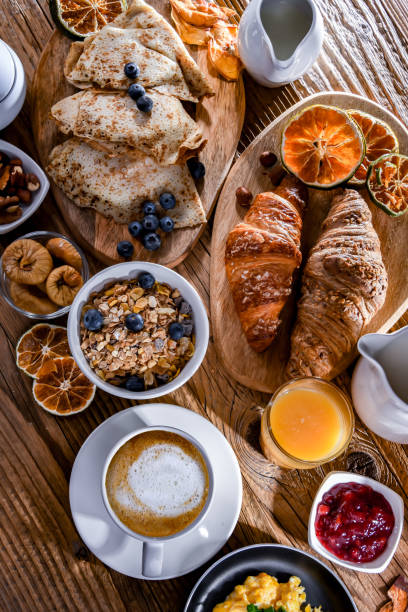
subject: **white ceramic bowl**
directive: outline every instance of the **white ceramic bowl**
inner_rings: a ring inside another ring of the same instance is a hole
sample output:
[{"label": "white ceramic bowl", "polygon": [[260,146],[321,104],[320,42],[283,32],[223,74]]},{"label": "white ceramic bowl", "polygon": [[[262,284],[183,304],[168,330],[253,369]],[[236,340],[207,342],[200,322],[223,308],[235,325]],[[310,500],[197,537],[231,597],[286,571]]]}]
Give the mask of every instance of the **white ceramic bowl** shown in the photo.
[{"label": "white ceramic bowl", "polygon": [[44,172],[36,162],[29,156],[17,147],[0,139],[0,151],[5,153],[11,158],[17,158],[21,159],[24,172],[36,175],[40,182],[40,188],[35,192],[33,192],[31,204],[22,204],[21,206],[23,213],[19,219],[11,223],[0,225],[0,234],[5,234],[15,229],[27,220],[41,205],[49,189],[49,182]]},{"label": "white ceramic bowl", "polygon": [[[365,476],[348,472],[337,471],[333,471],[326,476],[321,485],[315,497],[309,517],[308,534],[309,545],[317,552],[330,561],[352,570],[368,573],[380,573],[384,571],[391,561],[399,542],[401,536],[404,520],[404,504],[401,496],[385,485],[375,480]],[[334,486],[341,483],[348,483],[351,482],[369,486],[376,491],[382,494],[391,506],[395,520],[394,528],[388,540],[387,545],[383,553],[376,559],[367,563],[355,563],[344,560],[337,557],[328,551],[320,542],[317,537],[314,524],[318,505],[322,500],[323,495]]]},{"label": "white ceramic bowl", "polygon": [[[160,265],[146,262],[134,261],[115,265],[107,268],[98,273],[85,283],[76,296],[71,306],[67,326],[69,343],[72,355],[83,373],[99,388],[113,395],[134,400],[142,400],[159,397],[172,392],[187,382],[193,375],[202,363],[207,349],[209,336],[209,325],[206,310],[200,296],[190,283],[175,271]],[[195,352],[176,378],[164,385],[141,392],[132,392],[104,381],[96,374],[87,361],[80,346],[80,325],[82,310],[91,293],[100,291],[107,285],[115,281],[134,279],[143,271],[150,272],[158,281],[167,283],[173,288],[177,288],[192,308],[195,331]]]}]

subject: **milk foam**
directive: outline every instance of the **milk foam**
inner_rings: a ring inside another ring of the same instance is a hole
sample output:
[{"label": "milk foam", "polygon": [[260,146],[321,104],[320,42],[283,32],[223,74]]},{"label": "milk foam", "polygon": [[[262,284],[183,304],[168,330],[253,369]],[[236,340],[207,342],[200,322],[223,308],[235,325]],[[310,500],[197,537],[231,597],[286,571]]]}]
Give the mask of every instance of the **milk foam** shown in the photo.
[{"label": "milk foam", "polygon": [[190,511],[199,506],[202,502],[206,487],[206,476],[200,463],[177,446],[172,444],[152,444],[149,448],[142,451],[138,458],[129,466],[125,485],[118,488],[115,493],[116,502],[134,512],[148,511],[160,517],[175,517]]}]

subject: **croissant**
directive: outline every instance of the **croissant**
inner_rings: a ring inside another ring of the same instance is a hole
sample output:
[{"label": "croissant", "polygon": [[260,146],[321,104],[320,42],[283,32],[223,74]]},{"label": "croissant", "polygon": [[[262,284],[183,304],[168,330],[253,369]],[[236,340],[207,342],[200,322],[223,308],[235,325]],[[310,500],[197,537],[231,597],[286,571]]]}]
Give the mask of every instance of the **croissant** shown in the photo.
[{"label": "croissant", "polygon": [[235,226],[228,236],[226,244],[225,257],[226,271],[236,310],[249,345],[258,353],[267,349],[275,338],[279,324],[279,315],[292,289],[293,273],[301,262],[300,240],[302,224],[302,215],[307,199],[307,188],[294,177],[286,176],[274,192],[268,192],[257,195],[242,222]]},{"label": "croissant", "polygon": [[334,197],[330,211],[323,225],[321,237],[311,251],[302,276],[301,298],[298,304],[297,318],[291,337],[291,353],[287,368],[288,377],[313,376],[330,379],[339,374],[347,365],[353,355],[356,343],[364,328],[384,304],[388,284],[387,273],[382,260],[379,239],[373,227],[370,210],[364,199],[354,190],[346,190]]}]

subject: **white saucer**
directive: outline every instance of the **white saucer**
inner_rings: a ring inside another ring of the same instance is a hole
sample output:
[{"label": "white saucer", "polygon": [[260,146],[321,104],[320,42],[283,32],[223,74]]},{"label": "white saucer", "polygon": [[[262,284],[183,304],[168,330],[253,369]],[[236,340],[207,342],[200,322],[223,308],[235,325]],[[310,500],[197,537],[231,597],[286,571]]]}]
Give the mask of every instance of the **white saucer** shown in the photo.
[{"label": "white saucer", "polygon": [[164,544],[163,574],[158,579],[162,580],[178,577],[194,570],[206,562],[218,552],[229,538],[238,520],[242,501],[242,481],[238,461],[228,441],[211,422],[190,410],[172,404],[152,403],[129,408],[113,415],[94,430],[83,444],[75,460],[71,475],[69,492],[71,511],[76,528],[85,544],[101,561],[113,569],[130,577],[148,579],[141,575],[142,553],[142,543],[126,534],[116,526],[106,511],[101,494],[101,483],[104,461],[109,451],[119,439],[131,431],[148,426],[162,425],[177,427],[194,436],[209,453],[213,464],[215,486],[213,502],[204,521],[197,529],[173,541]]}]

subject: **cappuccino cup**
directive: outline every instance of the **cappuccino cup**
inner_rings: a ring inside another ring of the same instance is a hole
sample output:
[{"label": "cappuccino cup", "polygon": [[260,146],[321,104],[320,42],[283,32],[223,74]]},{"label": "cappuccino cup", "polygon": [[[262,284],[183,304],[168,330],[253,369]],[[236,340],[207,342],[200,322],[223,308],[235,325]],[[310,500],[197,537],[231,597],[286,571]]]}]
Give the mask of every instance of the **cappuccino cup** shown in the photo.
[{"label": "cappuccino cup", "polygon": [[214,489],[214,474],[208,455],[200,443],[187,433],[176,428],[164,426],[145,427],[130,433],[117,442],[107,456],[102,474],[102,495],[105,506],[111,518],[123,532],[143,543],[142,560],[142,574],[146,577],[159,577],[162,573],[164,542],[182,537],[198,527],[204,519],[211,505]]}]

